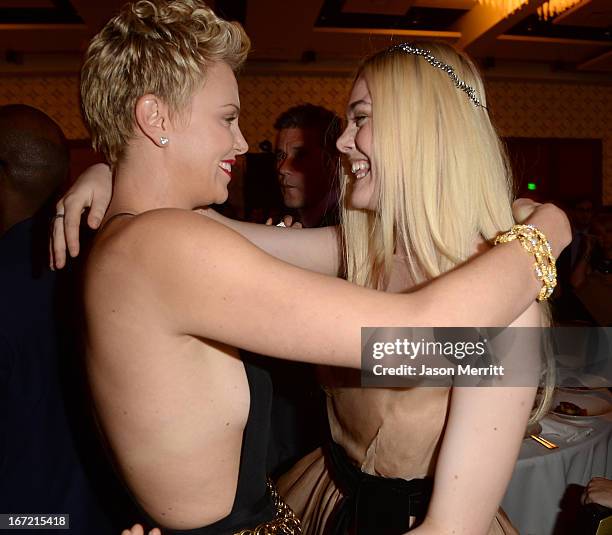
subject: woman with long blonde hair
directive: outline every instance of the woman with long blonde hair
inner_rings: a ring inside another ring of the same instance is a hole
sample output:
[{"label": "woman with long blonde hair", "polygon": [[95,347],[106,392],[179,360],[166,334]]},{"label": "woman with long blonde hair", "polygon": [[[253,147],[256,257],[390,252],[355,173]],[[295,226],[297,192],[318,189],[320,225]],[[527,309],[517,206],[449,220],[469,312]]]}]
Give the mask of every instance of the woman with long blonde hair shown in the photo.
[{"label": "woman with long blonde hair", "polygon": [[[502,144],[490,120],[481,78],[470,60],[445,43],[422,43],[394,46],[365,60],[356,76],[347,109],[348,124],[337,144],[353,172],[343,177],[342,226],[347,279],[363,286],[394,292],[407,292],[458,266],[488,247],[487,243],[515,223],[511,208],[513,181]],[[303,519],[305,533],[343,533],[353,525],[358,533],[401,533],[422,522],[413,533],[516,533],[504,515],[495,513],[511,475],[535,395],[535,387],[365,389],[348,386],[328,386],[328,415],[334,443],[325,452],[315,451],[281,479],[280,490]],[[535,304],[513,323],[517,327],[546,325],[546,305]],[[350,372],[330,368],[321,375],[323,384],[350,384]]]}]

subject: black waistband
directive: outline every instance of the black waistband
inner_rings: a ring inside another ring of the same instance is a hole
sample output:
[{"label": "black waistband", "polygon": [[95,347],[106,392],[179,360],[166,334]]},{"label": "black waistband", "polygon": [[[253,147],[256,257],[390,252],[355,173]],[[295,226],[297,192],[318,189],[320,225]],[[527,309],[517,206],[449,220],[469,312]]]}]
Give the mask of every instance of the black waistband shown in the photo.
[{"label": "black waistband", "polygon": [[386,478],[374,476],[364,473],[351,462],[343,448],[332,442],[327,449],[328,467],[334,480],[344,495],[327,526],[326,535],[345,535],[350,532],[359,535],[398,535],[409,531],[410,517],[417,517],[412,529],[422,522],[426,514],[433,486],[433,478],[407,480],[396,478]]}]

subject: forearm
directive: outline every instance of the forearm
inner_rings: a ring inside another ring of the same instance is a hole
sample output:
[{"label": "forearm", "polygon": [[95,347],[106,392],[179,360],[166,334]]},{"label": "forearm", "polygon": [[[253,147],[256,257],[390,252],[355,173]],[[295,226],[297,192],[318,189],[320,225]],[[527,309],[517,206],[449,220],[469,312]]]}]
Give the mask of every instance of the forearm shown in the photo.
[{"label": "forearm", "polygon": [[[420,292],[414,307],[418,312],[415,325],[432,326],[501,326],[508,325],[523,312],[534,301],[542,287],[542,282],[535,277],[535,255],[526,251],[516,239],[495,247],[459,268],[437,279]],[[566,215],[551,203],[539,206],[524,223],[534,226],[544,233],[548,240],[553,257],[557,257],[571,240],[571,230]]]},{"label": "forearm", "polygon": [[297,229],[272,226],[236,221],[208,209],[200,212],[238,233],[262,250],[279,259],[301,268],[332,276],[338,276],[340,261],[340,251],[337,227],[330,227],[311,229]]},{"label": "forearm", "polygon": [[418,312],[417,325],[428,326],[483,326],[508,325],[523,312],[535,299],[541,287],[541,282],[537,280],[534,271],[534,257],[526,252],[518,242],[513,242],[497,246],[461,267],[435,280],[416,294],[418,301],[413,307]]},{"label": "forearm", "polygon": [[434,490],[426,518],[423,524],[423,533],[453,533],[457,535],[487,535],[511,477],[535,394],[535,387],[511,387],[459,387],[453,388],[449,418],[436,468]]}]

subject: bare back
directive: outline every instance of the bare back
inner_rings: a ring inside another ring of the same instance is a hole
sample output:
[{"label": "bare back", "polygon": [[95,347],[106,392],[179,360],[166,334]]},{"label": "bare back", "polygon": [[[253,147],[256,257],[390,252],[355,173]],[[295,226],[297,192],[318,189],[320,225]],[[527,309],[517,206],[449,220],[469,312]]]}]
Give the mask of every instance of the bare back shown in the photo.
[{"label": "bare back", "polygon": [[88,262],[85,283],[85,302],[88,327],[87,363],[95,404],[103,427],[122,473],[139,502],[155,521],[169,527],[187,529],[209,524],[227,515],[231,510],[236,490],[243,430],[249,414],[249,388],[243,364],[235,348],[174,332],[166,315],[173,311],[161,307],[149,282],[141,277],[132,247],[135,236],[130,227],[132,222],[123,220],[112,223],[96,242]]}]

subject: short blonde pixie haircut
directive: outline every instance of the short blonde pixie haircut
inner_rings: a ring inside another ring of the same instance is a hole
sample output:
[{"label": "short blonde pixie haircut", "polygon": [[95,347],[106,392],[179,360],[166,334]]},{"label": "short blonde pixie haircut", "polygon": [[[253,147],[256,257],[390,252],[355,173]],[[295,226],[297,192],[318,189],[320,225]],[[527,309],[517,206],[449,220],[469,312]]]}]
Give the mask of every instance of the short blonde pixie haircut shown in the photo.
[{"label": "short blonde pixie haircut", "polygon": [[87,51],[81,73],[81,96],[84,116],[90,130],[93,147],[103,153],[113,168],[119,161],[128,142],[134,133],[135,107],[139,97],[149,93],[158,96],[168,105],[171,114],[180,114],[188,105],[195,90],[205,81],[207,63],[223,61],[235,71],[244,63],[250,47],[250,41],[240,24],[226,21],[216,16],[211,9],[199,0],[140,0],[125,5],[117,16],[110,20],[92,40]]}]

